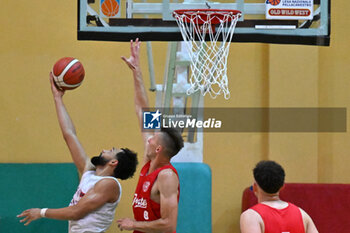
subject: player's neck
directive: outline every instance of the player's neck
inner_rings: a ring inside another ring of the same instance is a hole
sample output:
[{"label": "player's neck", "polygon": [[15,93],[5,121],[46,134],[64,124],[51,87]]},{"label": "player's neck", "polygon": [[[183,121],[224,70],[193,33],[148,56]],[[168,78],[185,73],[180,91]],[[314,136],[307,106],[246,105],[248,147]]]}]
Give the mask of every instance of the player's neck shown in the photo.
[{"label": "player's neck", "polygon": [[112,171],[111,173],[110,169],[102,167],[98,167],[97,166],[95,175],[100,176],[112,176]]},{"label": "player's neck", "polygon": [[279,195],[279,191],[278,191],[275,193],[268,193],[263,190],[263,189],[258,186],[256,190],[256,194],[259,203],[264,202],[277,202],[281,201]]},{"label": "player's neck", "polygon": [[151,160],[151,162],[149,172],[150,173],[157,169],[170,164],[170,160],[167,158],[163,156],[157,156],[157,157]]},{"label": "player's neck", "polygon": [[259,203],[264,202],[277,202],[281,201],[279,195],[280,194],[263,194],[258,196],[258,201]]},{"label": "player's neck", "polygon": [[278,194],[275,195],[269,195],[262,197],[259,199],[258,200],[259,203],[269,206],[276,209],[283,209],[289,206],[288,202],[286,202],[280,199]]}]

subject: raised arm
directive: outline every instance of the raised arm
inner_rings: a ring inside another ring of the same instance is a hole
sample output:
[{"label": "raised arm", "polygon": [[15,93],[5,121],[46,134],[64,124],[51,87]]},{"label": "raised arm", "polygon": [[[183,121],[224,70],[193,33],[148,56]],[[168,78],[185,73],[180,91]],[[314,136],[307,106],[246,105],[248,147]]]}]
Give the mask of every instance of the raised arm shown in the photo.
[{"label": "raised arm", "polygon": [[177,198],[178,194],[178,189],[179,181],[177,176],[171,169],[167,169],[160,172],[157,179],[160,194],[161,218],[154,221],[134,221],[136,220],[126,218],[117,220],[118,226],[121,230],[134,230],[143,232],[148,233],[170,233],[175,231],[177,222],[178,206],[178,202]]},{"label": "raised arm", "polygon": [[62,98],[65,92],[56,88],[53,78],[52,73],[50,73],[50,78],[51,88],[54,99],[58,121],[65,141],[70,151],[73,160],[79,172],[83,173],[85,168],[92,168],[93,165],[91,163],[82,146],[77,137],[75,128],[73,123],[66,109]]},{"label": "raised arm", "polygon": [[[144,144],[146,149],[147,140],[152,136],[152,133],[142,131],[143,117],[143,111],[142,113],[143,108],[149,107],[149,103],[148,98],[144,84],[142,74],[140,67],[139,55],[140,43],[141,43],[137,38],[135,42],[131,40],[130,44],[130,48],[131,54],[129,58],[122,56],[122,60],[126,63],[133,73],[134,85],[134,95],[135,109],[141,131]],[[148,160],[144,153],[144,162],[146,163]]]}]

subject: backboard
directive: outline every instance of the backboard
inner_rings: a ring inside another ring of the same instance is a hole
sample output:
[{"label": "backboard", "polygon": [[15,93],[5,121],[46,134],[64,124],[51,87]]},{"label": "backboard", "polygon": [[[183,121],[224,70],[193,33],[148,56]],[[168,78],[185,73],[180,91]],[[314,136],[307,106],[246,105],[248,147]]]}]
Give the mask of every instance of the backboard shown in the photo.
[{"label": "backboard", "polygon": [[137,37],[144,41],[181,41],[183,40],[176,22],[172,15],[173,11],[179,9],[234,9],[242,12],[242,16],[237,24],[232,42],[254,42],[288,44],[302,44],[309,45],[328,46],[330,42],[330,0],[259,0],[213,1],[193,0],[176,1],[166,0],[162,1],[154,0],[150,1],[144,0],[78,0],[78,40],[85,40],[110,41],[129,41]]}]

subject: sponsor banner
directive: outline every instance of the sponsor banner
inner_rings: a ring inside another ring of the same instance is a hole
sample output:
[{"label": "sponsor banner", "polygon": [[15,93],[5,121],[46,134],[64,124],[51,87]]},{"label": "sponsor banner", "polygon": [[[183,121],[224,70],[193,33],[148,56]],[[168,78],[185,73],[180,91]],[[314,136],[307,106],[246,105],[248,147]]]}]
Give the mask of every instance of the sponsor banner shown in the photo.
[{"label": "sponsor banner", "polygon": [[309,19],[309,20],[313,18],[313,0],[266,0],[265,5],[266,3],[266,18],[269,19],[286,19],[305,20]]},{"label": "sponsor banner", "polygon": [[156,109],[143,109],[143,131],[155,131],[164,128],[175,128],[184,132],[192,132],[196,131],[209,132],[302,132],[346,132],[347,123],[346,120],[346,108],[196,108],[180,109],[158,108]]}]

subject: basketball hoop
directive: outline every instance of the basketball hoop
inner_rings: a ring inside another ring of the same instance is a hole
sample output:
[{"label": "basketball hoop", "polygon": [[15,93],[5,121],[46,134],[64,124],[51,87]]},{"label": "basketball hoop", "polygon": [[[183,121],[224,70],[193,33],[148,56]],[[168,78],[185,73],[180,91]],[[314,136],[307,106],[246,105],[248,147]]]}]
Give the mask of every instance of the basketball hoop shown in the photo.
[{"label": "basketball hoop", "polygon": [[[230,45],[234,32],[235,27],[239,17],[241,17],[241,12],[237,10],[202,9],[176,10],[172,13],[178,24],[181,33],[189,52],[191,60],[191,76],[189,81],[191,86],[187,91],[188,95],[200,90],[203,95],[209,93],[212,99],[223,93],[226,100],[230,98],[230,93],[228,88],[227,71],[227,59],[229,52]],[[221,41],[221,45],[217,44]]]}]

